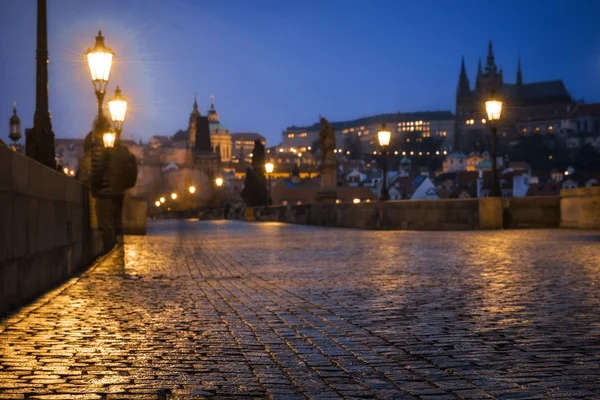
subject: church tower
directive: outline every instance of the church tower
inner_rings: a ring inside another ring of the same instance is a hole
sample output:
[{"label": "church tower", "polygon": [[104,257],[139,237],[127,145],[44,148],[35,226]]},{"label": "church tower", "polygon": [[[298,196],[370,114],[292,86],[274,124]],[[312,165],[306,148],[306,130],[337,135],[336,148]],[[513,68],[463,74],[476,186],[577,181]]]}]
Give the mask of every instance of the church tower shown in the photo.
[{"label": "church tower", "polygon": [[516,80],[516,84],[517,86],[521,86],[523,83],[522,71],[521,64],[521,60],[520,55],[518,59],[518,64]]},{"label": "church tower", "polygon": [[196,141],[196,124],[197,118],[201,116],[197,102],[196,95],[194,97],[193,111],[190,115],[188,127],[188,149],[194,149]]},{"label": "church tower", "polygon": [[503,74],[501,68],[499,71],[495,61],[495,57],[493,51],[492,41],[490,40],[488,48],[487,62],[483,73],[478,74],[476,86],[477,92],[481,95],[485,95],[492,91],[498,91],[502,88],[503,82]]}]

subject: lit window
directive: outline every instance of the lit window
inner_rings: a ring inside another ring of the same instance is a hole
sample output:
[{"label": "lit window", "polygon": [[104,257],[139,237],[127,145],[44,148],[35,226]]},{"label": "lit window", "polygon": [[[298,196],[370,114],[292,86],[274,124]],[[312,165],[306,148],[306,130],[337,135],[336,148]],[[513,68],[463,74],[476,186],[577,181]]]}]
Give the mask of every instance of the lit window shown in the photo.
[{"label": "lit window", "polygon": [[348,133],[348,129],[344,129],[342,132],[343,134],[347,134]]},{"label": "lit window", "polygon": [[540,132],[540,127],[538,126],[539,127],[535,127],[535,132],[538,133]]},{"label": "lit window", "polygon": [[363,130],[365,129],[365,126],[361,126],[360,129]]},{"label": "lit window", "polygon": [[355,129],[354,128],[350,128],[349,130],[350,132],[354,132]]},{"label": "lit window", "polygon": [[293,133],[289,133],[291,134],[288,134],[288,138],[294,138],[294,134]]},{"label": "lit window", "polygon": [[368,135],[369,133],[368,129],[367,131],[366,129],[364,132],[365,135]]},{"label": "lit window", "polygon": [[410,142],[410,138],[406,138],[406,142],[409,143]]}]

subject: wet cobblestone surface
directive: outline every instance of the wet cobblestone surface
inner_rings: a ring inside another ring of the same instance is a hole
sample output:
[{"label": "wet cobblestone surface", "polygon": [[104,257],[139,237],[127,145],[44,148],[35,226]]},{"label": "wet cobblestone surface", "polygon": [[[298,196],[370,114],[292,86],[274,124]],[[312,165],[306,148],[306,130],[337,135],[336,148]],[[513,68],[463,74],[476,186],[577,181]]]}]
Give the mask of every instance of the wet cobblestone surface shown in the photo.
[{"label": "wet cobblestone surface", "polygon": [[506,399],[579,398],[600,399],[600,233],[565,231],[441,232],[381,232],[319,228],[268,223],[165,221],[153,223],[148,237],[128,237],[122,251],[114,252],[84,273],[0,322],[0,399],[223,399],[227,398],[324,399],[354,398],[405,399]]}]

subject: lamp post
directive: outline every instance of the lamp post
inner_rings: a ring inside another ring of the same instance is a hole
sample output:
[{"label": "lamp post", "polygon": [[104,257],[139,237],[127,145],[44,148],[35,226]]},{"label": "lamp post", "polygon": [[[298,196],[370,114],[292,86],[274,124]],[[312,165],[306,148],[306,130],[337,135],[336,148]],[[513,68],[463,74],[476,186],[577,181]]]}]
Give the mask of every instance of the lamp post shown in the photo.
[{"label": "lamp post", "polygon": [[13,142],[13,150],[16,150],[17,143],[21,137],[21,131],[20,120],[17,115],[16,102],[13,102],[13,114],[9,121],[9,137]]},{"label": "lamp post", "polygon": [[265,171],[267,175],[267,181],[268,197],[267,204],[268,206],[272,205],[271,186],[271,174],[273,173],[274,169],[274,164],[271,162],[269,162],[265,164]]},{"label": "lamp post", "polygon": [[381,194],[380,199],[381,201],[385,201],[389,200],[389,191],[387,185],[387,170],[388,168],[387,163],[388,147],[390,142],[391,136],[391,132],[386,128],[386,124],[384,122],[381,129],[378,133],[378,140],[381,147],[383,160],[383,177]]},{"label": "lamp post", "polygon": [[93,129],[94,141],[99,140],[105,133],[110,131],[110,124],[104,115],[103,110],[103,102],[107,85],[108,84],[114,53],[110,48],[106,47],[101,31],[99,30],[94,47],[89,48],[85,54],[87,59],[97,100],[97,114]]},{"label": "lamp post", "polygon": [[120,141],[120,138],[125,118],[128,104],[127,100],[122,95],[122,91],[118,85],[113,96],[108,102],[109,109],[115,130],[116,130],[116,139]]},{"label": "lamp post", "polygon": [[492,188],[490,197],[500,197],[500,188],[498,178],[497,162],[496,145],[498,124],[501,116],[503,102],[492,93],[489,100],[485,102],[486,111],[488,116],[488,121],[490,125],[491,133],[492,180]]},{"label": "lamp post", "polygon": [[37,26],[36,69],[36,106],[34,116],[34,122],[32,130],[26,133],[26,155],[42,163],[50,168],[55,169],[56,165],[54,136],[49,109],[49,96],[48,69],[49,63],[48,48],[47,25],[47,9],[46,0],[37,0]]}]

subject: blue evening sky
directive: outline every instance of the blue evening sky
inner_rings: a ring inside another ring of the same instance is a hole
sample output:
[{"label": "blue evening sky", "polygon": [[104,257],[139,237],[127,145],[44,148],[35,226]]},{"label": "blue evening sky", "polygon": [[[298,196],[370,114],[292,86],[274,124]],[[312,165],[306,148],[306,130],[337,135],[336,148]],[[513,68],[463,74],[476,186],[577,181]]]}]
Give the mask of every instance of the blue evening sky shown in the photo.
[{"label": "blue evening sky", "polygon": [[[600,0],[526,0],[514,1],[462,0],[209,0],[48,0],[50,71],[50,105],[56,137],[82,137],[89,131],[95,112],[95,99],[83,53],[93,43],[97,30],[102,28],[107,44],[117,52],[109,86],[109,96],[118,83],[132,105],[124,130],[124,136],[147,140],[151,135],[168,135],[186,127],[195,92],[204,114],[212,94],[223,124],[233,132],[259,132],[268,138],[270,146],[279,142],[285,126],[316,122],[320,114],[334,121],[387,112],[454,109],[454,99],[461,58],[464,54],[469,77],[473,85],[479,56],[485,62],[488,40],[492,38],[498,66],[504,69],[505,81],[514,82],[518,56],[521,55],[525,82],[563,78],[572,95],[590,102],[600,101]],[[32,126],[35,90],[36,0],[0,0],[0,117],[4,115],[5,125],[0,130],[0,137],[6,140],[13,99],[17,101],[23,128]]]}]

